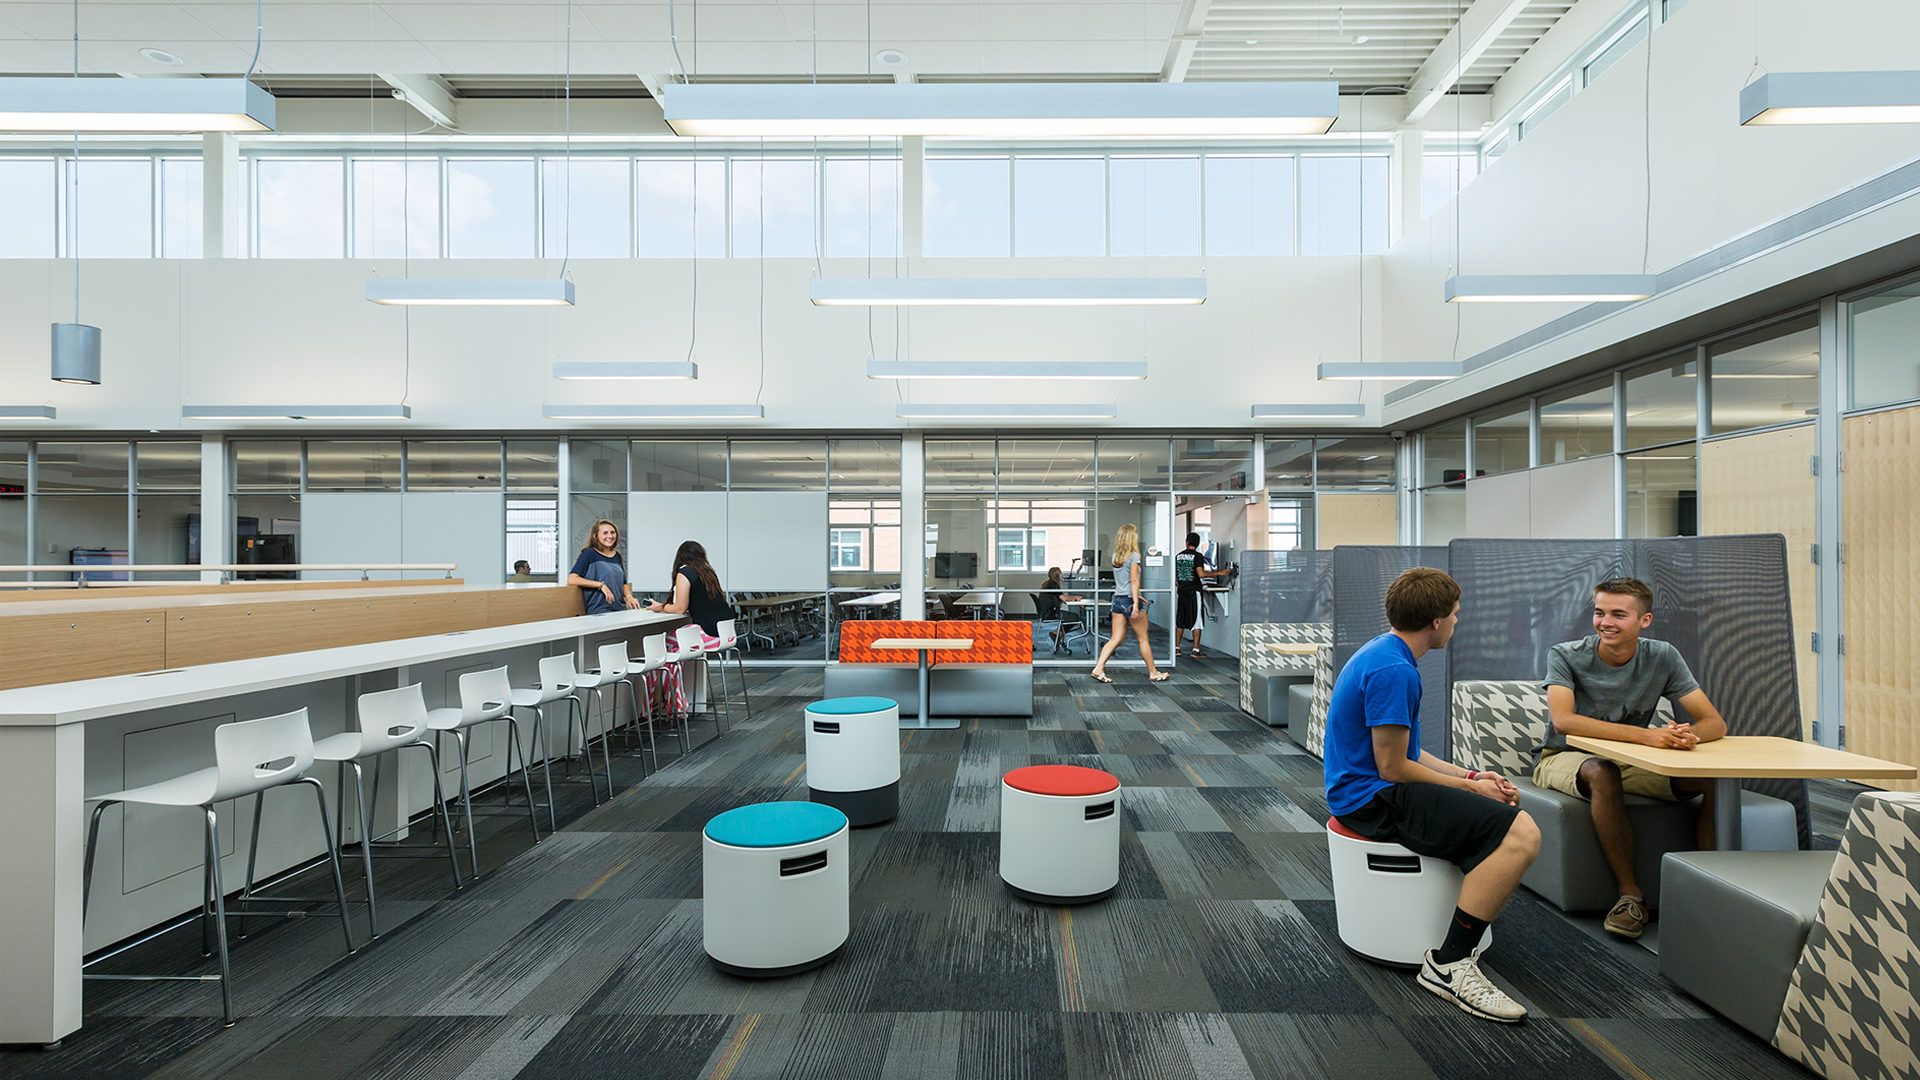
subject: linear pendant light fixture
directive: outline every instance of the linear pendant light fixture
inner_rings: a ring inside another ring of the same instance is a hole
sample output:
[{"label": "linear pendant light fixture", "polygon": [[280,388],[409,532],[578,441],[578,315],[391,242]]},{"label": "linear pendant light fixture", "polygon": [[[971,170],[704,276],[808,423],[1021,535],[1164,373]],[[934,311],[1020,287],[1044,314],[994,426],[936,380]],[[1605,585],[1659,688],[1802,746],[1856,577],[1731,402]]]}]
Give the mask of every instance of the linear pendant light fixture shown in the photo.
[{"label": "linear pendant light fixture", "polygon": [[181,408],[182,419],[221,420],[267,420],[278,419],[303,420],[411,420],[410,405],[367,405],[186,405]]},{"label": "linear pendant light fixture", "polygon": [[1740,91],[1740,124],[1750,126],[1902,123],[1920,122],[1920,71],[1811,72],[1767,73]]},{"label": "linear pendant light fixture", "polygon": [[1356,362],[1322,363],[1318,365],[1318,379],[1324,381],[1357,381],[1376,380],[1399,381],[1433,381],[1459,378],[1465,373],[1461,362],[1441,361],[1430,362],[1412,361],[1390,362]]},{"label": "linear pendant light fixture", "polygon": [[1338,90],[1335,82],[1188,82],[1184,83],[827,84],[781,85],[674,83],[664,88],[662,107],[665,119],[677,135],[701,137],[1152,137],[1318,135],[1327,133],[1338,114]]},{"label": "linear pendant light fixture", "polygon": [[610,405],[577,404],[552,404],[543,407],[543,417],[547,419],[586,420],[755,420],[764,419],[764,407],[757,404]]},{"label": "linear pendant light fixture", "polygon": [[557,380],[692,380],[698,377],[697,363],[689,361],[669,361],[665,362],[555,362],[552,366],[552,377]]},{"label": "linear pendant light fixture", "polygon": [[1357,402],[1336,403],[1254,404],[1251,409],[1252,419],[1356,419],[1365,417],[1365,404]]},{"label": "linear pendant light fixture", "polygon": [[813,278],[809,292],[815,306],[1139,306],[1196,305],[1206,302],[1206,278],[871,278],[855,279]]},{"label": "linear pendant light fixture", "polygon": [[1452,303],[1509,302],[1571,303],[1584,302],[1627,302],[1647,299],[1657,291],[1655,276],[1648,274],[1540,274],[1536,275],[1466,275],[1449,278],[1445,284],[1445,301]]},{"label": "linear pendant light fixture", "polygon": [[0,79],[0,130],[15,132],[97,132],[168,133],[185,132],[258,132],[274,130],[276,104],[274,96],[243,77],[193,78],[24,77]]},{"label": "linear pendant light fixture", "polygon": [[51,421],[57,419],[57,408],[50,405],[0,405],[0,421],[19,420],[40,420]]},{"label": "linear pendant light fixture", "polygon": [[408,306],[570,306],[574,304],[574,283],[566,278],[374,278],[366,280],[366,299],[376,304]]},{"label": "linear pendant light fixture", "polygon": [[1079,419],[1113,419],[1116,415],[1115,404],[1033,403],[993,404],[933,404],[903,403],[896,406],[896,418],[908,419],[996,419],[1019,420],[1050,419],[1068,420]]},{"label": "linear pendant light fixture", "polygon": [[1147,364],[1142,362],[1022,361],[868,361],[867,372],[868,379],[935,380],[1083,380],[1108,381],[1143,380],[1147,377]]}]

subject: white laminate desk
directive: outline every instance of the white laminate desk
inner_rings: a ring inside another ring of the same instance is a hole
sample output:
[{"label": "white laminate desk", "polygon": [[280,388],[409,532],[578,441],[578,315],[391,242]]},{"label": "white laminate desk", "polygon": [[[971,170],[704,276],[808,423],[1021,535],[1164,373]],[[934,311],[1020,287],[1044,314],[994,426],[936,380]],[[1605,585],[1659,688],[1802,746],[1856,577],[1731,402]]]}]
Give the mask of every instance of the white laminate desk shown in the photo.
[{"label": "white laminate desk", "polygon": [[[532,662],[563,641],[577,654],[609,640],[636,639],[646,630],[684,622],[683,616],[630,611],[543,621],[136,674],[0,691],[0,949],[0,1044],[51,1044],[80,1028],[82,939],[81,884],[87,795],[154,781],[210,764],[211,730],[220,723],[308,707],[317,738],[348,727],[362,675],[385,685],[422,681],[429,706],[457,703],[457,673],[503,664],[520,667],[518,682],[532,681]],[[200,906],[200,841],[190,819],[175,820],[164,810],[131,808],[109,812],[103,822],[88,938],[98,945],[111,942]],[[288,803],[281,817],[270,799],[262,825],[262,878],[322,852],[319,832]],[[222,830],[227,859],[245,851],[250,805]],[[474,782],[504,773],[497,746],[475,752],[495,760]]]}]

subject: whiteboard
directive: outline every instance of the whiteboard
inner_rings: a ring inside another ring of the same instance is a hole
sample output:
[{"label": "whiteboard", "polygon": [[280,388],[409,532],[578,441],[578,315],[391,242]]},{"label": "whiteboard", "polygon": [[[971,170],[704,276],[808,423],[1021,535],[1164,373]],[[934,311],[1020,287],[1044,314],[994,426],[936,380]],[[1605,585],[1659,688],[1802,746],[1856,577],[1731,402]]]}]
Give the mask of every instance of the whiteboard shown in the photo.
[{"label": "whiteboard", "polygon": [[505,576],[505,496],[496,492],[410,492],[404,496],[403,543],[402,557],[394,561],[425,563],[458,563],[455,575],[470,584],[501,584]]},{"label": "whiteboard", "polygon": [[[308,492],[301,502],[301,537],[296,555],[301,563],[402,562],[404,497],[400,492]],[[313,572],[302,575],[311,580],[360,580],[358,571]],[[403,578],[401,572],[374,572],[371,576],[375,580]]]},{"label": "whiteboard", "polygon": [[626,543],[629,577],[637,594],[667,592],[671,582],[673,558],[681,542],[691,539],[703,544],[723,586],[730,591],[736,587],[729,574],[731,562],[727,548],[727,495],[722,492],[630,492]]},{"label": "whiteboard", "polygon": [[728,495],[728,569],[722,573],[722,584],[729,590],[825,591],[828,586],[828,500],[825,492],[735,492]]}]

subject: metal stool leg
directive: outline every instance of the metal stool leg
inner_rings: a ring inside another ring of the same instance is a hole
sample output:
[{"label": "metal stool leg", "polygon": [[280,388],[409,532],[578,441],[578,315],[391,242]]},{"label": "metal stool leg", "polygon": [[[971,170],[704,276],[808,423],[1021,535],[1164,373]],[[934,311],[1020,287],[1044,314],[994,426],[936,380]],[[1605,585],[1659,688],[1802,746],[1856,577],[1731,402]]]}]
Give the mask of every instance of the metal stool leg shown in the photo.
[{"label": "metal stool leg", "polygon": [[327,820],[324,788],[317,779],[309,776],[297,779],[294,783],[312,786],[315,793],[323,832],[327,847],[341,913],[341,921],[346,947],[350,955],[355,951],[347,909],[347,903],[343,877],[338,856],[336,837],[332,832]]},{"label": "metal stool leg", "polygon": [[440,760],[437,748],[433,742],[423,741],[416,745],[426,750],[430,757],[435,793],[435,803],[439,817],[429,816],[436,826],[444,824],[446,830],[448,855],[458,891],[464,887],[457,860],[457,848],[454,842],[454,834],[447,808],[440,771]]},{"label": "metal stool leg", "polygon": [[543,770],[549,806],[550,832],[557,832],[557,811],[550,770],[550,756],[547,746],[545,734],[544,712],[542,706],[535,706],[535,734],[542,757]]},{"label": "metal stool leg", "polygon": [[[217,945],[223,1008],[223,1026],[231,1027],[234,1022],[229,951],[225,919],[223,888],[220,870],[220,855],[216,814],[211,804],[203,807],[206,817],[206,861],[211,879],[214,910],[214,931]],[[324,801],[321,808],[323,823],[325,818]]]},{"label": "metal stool leg", "polygon": [[363,769],[358,761],[349,762],[354,776],[362,861],[366,882],[370,937],[378,938],[379,932],[372,864],[371,838],[373,834],[367,806]]},{"label": "metal stool leg", "polygon": [[104,801],[95,805],[91,815],[84,856],[83,869],[83,922],[90,900],[90,890],[100,821],[103,811],[116,803]]},{"label": "metal stool leg", "polygon": [[528,806],[530,822],[535,842],[540,842],[541,837],[538,829],[536,806],[532,795],[529,775],[530,769],[527,750],[521,744],[518,723],[510,713],[501,718],[508,724],[510,741],[507,757],[508,774],[504,779],[504,798],[510,802],[512,760],[514,752],[518,751],[521,762],[521,775]]},{"label": "metal stool leg", "polygon": [[460,787],[465,823],[468,836],[471,874],[476,881],[480,876],[477,860],[477,848],[471,806],[471,799],[468,769],[468,749],[466,731],[455,728],[452,732],[456,740],[459,759]]},{"label": "metal stool leg", "polygon": [[752,710],[748,678],[744,668],[743,652],[736,647],[730,650],[734,658],[742,686],[742,703],[746,710],[747,718],[750,723],[752,719]]}]

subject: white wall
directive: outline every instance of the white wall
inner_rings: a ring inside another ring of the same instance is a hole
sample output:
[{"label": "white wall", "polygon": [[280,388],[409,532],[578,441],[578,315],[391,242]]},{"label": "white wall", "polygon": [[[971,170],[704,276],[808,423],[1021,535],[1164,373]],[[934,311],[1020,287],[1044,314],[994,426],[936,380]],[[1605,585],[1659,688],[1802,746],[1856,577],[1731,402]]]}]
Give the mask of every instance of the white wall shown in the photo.
[{"label": "white wall", "polygon": [[1603,456],[1469,480],[1466,484],[1465,518],[1449,536],[1497,538],[1611,538],[1615,535],[1612,456]]}]

